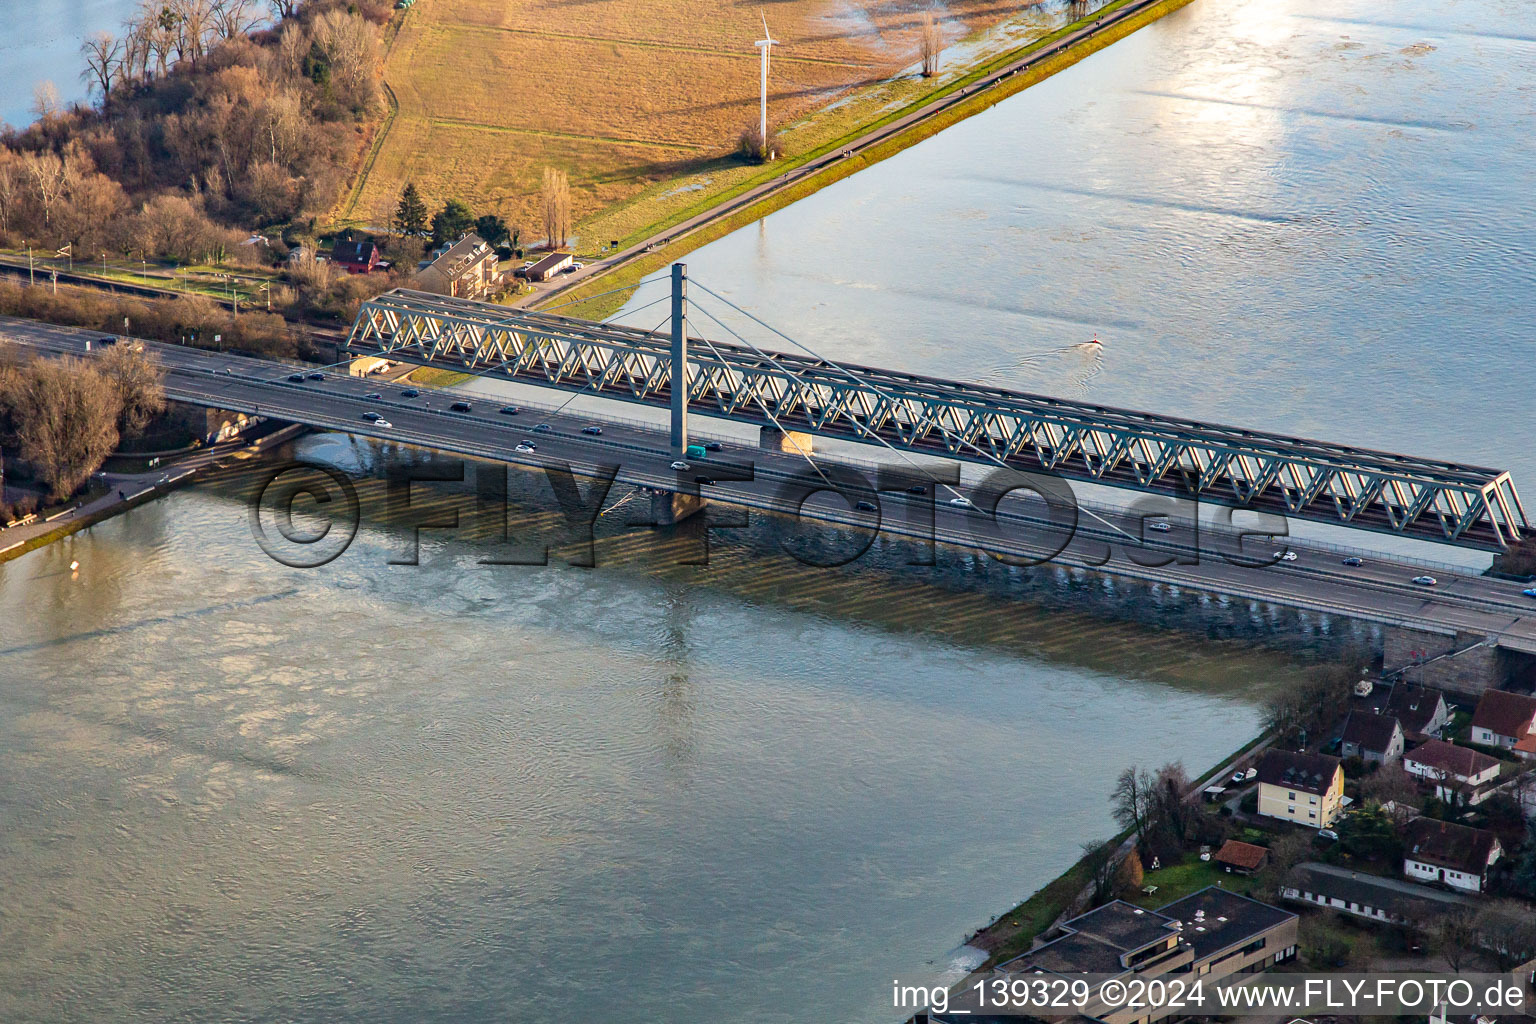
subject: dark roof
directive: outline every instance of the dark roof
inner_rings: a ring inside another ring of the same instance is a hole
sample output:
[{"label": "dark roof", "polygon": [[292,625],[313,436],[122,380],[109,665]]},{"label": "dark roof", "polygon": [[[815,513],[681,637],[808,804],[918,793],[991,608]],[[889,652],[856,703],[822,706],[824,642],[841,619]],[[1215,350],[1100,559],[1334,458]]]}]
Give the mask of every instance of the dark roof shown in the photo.
[{"label": "dark roof", "polygon": [[1126,952],[1134,951],[1166,938],[1173,929],[1170,921],[1159,913],[1148,911],[1121,900],[1116,900],[1063,923],[1065,927],[1102,940]]},{"label": "dark roof", "polygon": [[1124,901],[1116,900],[1062,923],[1066,935],[1043,944],[1002,965],[1002,969],[1014,972],[1034,970],[1068,973],[1119,973],[1125,970],[1122,957],[1179,934],[1177,923],[1162,913],[1142,909]]},{"label": "dark roof", "polygon": [[1408,826],[1405,856],[1410,859],[1479,875],[1486,871],[1497,841],[1493,833],[1453,823],[1422,817],[1415,820]]},{"label": "dark roof", "polygon": [[1376,877],[1332,866],[1305,863],[1296,866],[1287,876],[1284,884],[1305,893],[1335,898],[1364,907],[1381,910],[1399,919],[1410,921],[1428,921],[1445,914],[1449,908],[1467,903],[1464,898],[1409,882]]},{"label": "dark roof", "polygon": [[548,269],[558,266],[564,262],[572,259],[572,254],[565,252],[553,252],[543,257],[526,269],[528,273],[542,272]]},{"label": "dark roof", "polygon": [[1237,894],[1217,886],[1210,886],[1191,895],[1163,906],[1158,912],[1183,922],[1182,936],[1194,949],[1196,959],[1203,959],[1235,945],[1243,944],[1296,916],[1288,911]]},{"label": "dark roof", "polygon": [[1365,714],[1356,712],[1349,715],[1342,733],[1342,742],[1348,744],[1356,744],[1363,750],[1378,753],[1386,753],[1393,738],[1401,729],[1398,719],[1392,716],[1375,714]]},{"label": "dark roof", "polygon": [[1126,970],[1122,961],[1123,951],[1094,937],[1074,932],[1035,948],[1003,966],[1004,970],[1017,973],[1036,969],[1057,973],[1081,973],[1118,974]]},{"label": "dark roof", "polygon": [[1476,709],[1471,722],[1472,726],[1486,729],[1500,736],[1520,737],[1530,730],[1536,715],[1536,697],[1517,694],[1506,691],[1490,689],[1484,693]]},{"label": "dark roof", "polygon": [[1217,863],[1228,864],[1246,870],[1256,870],[1262,863],[1270,851],[1265,847],[1229,839],[1223,845],[1217,852],[1214,859]]},{"label": "dark roof", "polygon": [[488,256],[494,259],[494,249],[477,234],[471,231],[457,241],[432,262],[431,266],[440,271],[451,280],[457,280]]},{"label": "dark roof", "polygon": [[1459,746],[1437,739],[1432,739],[1405,755],[1405,758],[1451,775],[1469,778],[1499,764],[1498,759],[1469,748]]},{"label": "dark roof", "polygon": [[1340,759],[1322,754],[1306,754],[1272,749],[1265,752],[1258,765],[1258,782],[1320,795],[1327,791],[1333,780],[1340,763]]},{"label": "dark roof", "polygon": [[1409,732],[1423,733],[1445,700],[1440,691],[1418,686],[1399,685],[1394,687],[1384,708],[1398,718],[1403,728]]},{"label": "dark roof", "polygon": [[332,258],[334,262],[343,262],[365,264],[369,263],[377,254],[377,246],[371,241],[338,241],[333,244]]}]

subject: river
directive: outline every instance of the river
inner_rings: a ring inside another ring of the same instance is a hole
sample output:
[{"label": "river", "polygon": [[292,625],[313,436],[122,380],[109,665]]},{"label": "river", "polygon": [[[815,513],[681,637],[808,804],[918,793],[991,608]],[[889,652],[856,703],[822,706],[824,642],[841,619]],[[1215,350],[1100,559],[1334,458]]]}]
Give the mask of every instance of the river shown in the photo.
[{"label": "river", "polygon": [[[1436,6],[1402,0],[1199,0],[1072,68],[893,157],[688,255],[689,274],[825,356],[1175,415],[1509,469],[1536,511],[1536,308],[1536,6],[1519,0],[1465,0]],[[788,347],[694,288],[695,301],[761,346]],[[1367,539],[1379,547],[1442,558],[1446,551]],[[627,308],[648,303],[665,284],[643,286]],[[697,314],[702,333],[726,332]]]},{"label": "river", "polygon": [[[710,571],[484,567],[462,542],[429,539],[419,568],[385,564],[395,542],[369,526],[344,558],[318,571],[284,570],[259,553],[237,493],[209,482],[0,568],[0,1020],[23,1021],[210,1019],[401,1022],[464,1020],[891,1021],[890,978],[943,970],[960,939],[1071,863],[1081,842],[1111,830],[1105,793],[1121,767],[1180,759],[1200,771],[1252,736],[1263,694],[1291,676],[1277,657],[1020,605],[1006,607],[866,566],[814,574],[729,547]],[[694,276],[830,355],[1507,465],[1531,480],[1531,74],[1535,15],[1523,3],[1471,0],[1430,12],[1396,0],[1317,7],[1284,0],[1199,0],[1178,14],[942,135],[690,256]],[[301,450],[345,465],[372,449],[320,435]],[[1096,330],[1107,345],[1101,364],[1074,348]]]},{"label": "river", "polygon": [[0,106],[0,122],[22,128],[34,119],[32,108],[34,86],[45,80],[54,83],[63,103],[86,99],[86,86],[79,73],[85,68],[79,51],[85,39],[98,31],[119,32],[123,22],[138,8],[137,0],[5,0],[0,26]]},{"label": "river", "polygon": [[[429,536],[419,568],[385,564],[400,541],[368,526],[343,558],[319,571],[288,570],[265,559],[252,540],[239,492],[208,483],[0,567],[0,888],[0,1019],[16,1021],[262,1020],[404,1022],[463,1020],[890,1021],[889,978],[941,974],[964,936],[1066,867],[1082,841],[1111,831],[1106,795],[1120,767],[1178,760],[1203,770],[1254,733],[1259,699],[1292,673],[1272,657],[1020,606],[1003,616],[991,602],[861,567],[829,574],[720,548],[709,571],[480,567],[476,546]],[[349,466],[359,450],[342,438],[306,439],[302,454]]]}]

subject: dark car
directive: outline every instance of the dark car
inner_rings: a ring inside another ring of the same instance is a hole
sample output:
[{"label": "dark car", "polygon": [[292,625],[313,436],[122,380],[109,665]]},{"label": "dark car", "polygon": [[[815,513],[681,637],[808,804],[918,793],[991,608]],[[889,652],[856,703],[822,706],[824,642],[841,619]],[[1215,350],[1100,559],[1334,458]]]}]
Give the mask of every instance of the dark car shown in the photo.
[{"label": "dark car", "polygon": [[296,382],[301,383],[305,381],[305,375],[301,373],[295,373],[289,375],[287,379],[291,382]]},{"label": "dark car", "polygon": [[860,500],[855,503],[855,508],[860,511],[873,512],[878,511],[878,507],[874,502],[866,500]]},{"label": "dark car", "polygon": [[927,489],[925,485],[917,484],[907,488],[908,493],[919,495],[927,494]]},{"label": "dark car", "polygon": [[378,412],[368,411],[362,414],[361,418],[372,422],[376,422],[382,418]]},{"label": "dark car", "polygon": [[714,452],[721,451],[723,447],[722,443],[717,441],[708,441],[703,444],[706,451]]},{"label": "dark car", "polygon": [[549,432],[553,429],[546,423],[541,423],[536,425],[533,429],[536,432]]},{"label": "dark car", "polygon": [[462,401],[455,401],[450,406],[450,411],[469,413],[472,409],[470,403]]},{"label": "dark car", "polygon": [[1351,556],[1343,559],[1342,564],[1346,566],[1355,567],[1363,566],[1363,559],[1356,556]]},{"label": "dark car", "polygon": [[320,372],[312,372],[307,375],[309,380],[314,381],[323,381],[325,378],[325,374]]},{"label": "dark car", "polygon": [[597,436],[602,434],[601,426],[589,425],[584,427],[583,427],[581,432],[584,434]]},{"label": "dark car", "polygon": [[377,392],[369,393],[364,397],[368,400],[382,400],[382,394]]},{"label": "dark car", "polygon": [[406,388],[400,392],[402,397],[409,398],[415,398],[419,397],[421,393],[418,389],[412,388]]},{"label": "dark car", "polygon": [[98,344],[102,346],[111,346],[116,344],[119,339],[115,336],[105,336],[98,339]]},{"label": "dark car", "polygon": [[714,485],[716,482],[714,478],[707,476],[701,475],[695,477],[695,483],[702,485]]},{"label": "dark car", "polygon": [[513,405],[510,405],[499,408],[499,413],[503,415],[514,416],[518,415],[520,411],[519,407]]}]

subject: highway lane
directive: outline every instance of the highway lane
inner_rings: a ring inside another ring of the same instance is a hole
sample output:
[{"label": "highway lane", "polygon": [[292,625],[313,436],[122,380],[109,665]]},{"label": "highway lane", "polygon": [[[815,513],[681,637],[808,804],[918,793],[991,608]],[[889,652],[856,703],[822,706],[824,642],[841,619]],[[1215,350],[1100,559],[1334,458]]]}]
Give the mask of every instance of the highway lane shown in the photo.
[{"label": "highway lane", "polygon": [[[288,375],[314,368],[149,342],[167,366],[167,387],[177,398],[377,438],[535,467],[562,460],[580,472],[606,462],[621,465],[615,483],[677,490],[702,473],[720,477],[719,464],[751,463],[756,479],[702,486],[706,498],[768,511],[797,514],[782,490],[792,481],[817,478],[804,457],[730,443],[684,474],[671,470],[664,431],[526,406],[519,417],[502,416],[482,398],[425,389],[419,399],[403,398],[401,385],[328,373],[322,382],[290,383]],[[1357,568],[1343,567],[1339,552],[1281,539],[1246,546],[1247,557],[1270,558],[1279,550],[1294,551],[1297,559],[1256,567],[1228,563],[1216,552],[1233,549],[1233,534],[1201,526],[1200,565],[1143,565],[1155,555],[1193,554],[1190,524],[1175,519],[1166,534],[1148,530],[1146,547],[1133,542],[1142,529],[1138,516],[1100,511],[1103,521],[1084,513],[1071,541],[1055,562],[1220,594],[1437,632],[1497,636],[1504,645],[1536,654],[1536,600],[1522,596],[1520,585],[1473,574],[1428,570],[1439,582],[1431,589],[1410,583],[1424,568],[1371,555]],[[1012,556],[1039,557],[1057,546],[1023,503],[1005,502],[996,518],[996,537],[982,531],[991,518],[978,510],[949,505],[950,494],[975,493],[971,484],[941,488],[938,498],[899,491],[862,495],[879,506],[879,513],[863,513],[830,496],[805,505],[804,518],[896,536],[921,536],[911,523],[912,508],[933,502],[934,535],[939,542],[973,548],[985,536],[984,546]],[[0,336],[35,351],[83,354],[88,332],[7,319],[0,321]],[[816,462],[829,475],[837,468],[868,469],[818,455]],[[383,429],[361,418],[369,409],[383,414],[392,425]],[[474,405],[470,414],[451,412],[446,406],[462,397]],[[514,448],[523,439],[537,442],[536,453],[517,453]],[[582,435],[580,427],[601,422],[602,437]],[[889,452],[889,463],[908,470],[917,465]],[[550,432],[531,429],[543,421]]]}]

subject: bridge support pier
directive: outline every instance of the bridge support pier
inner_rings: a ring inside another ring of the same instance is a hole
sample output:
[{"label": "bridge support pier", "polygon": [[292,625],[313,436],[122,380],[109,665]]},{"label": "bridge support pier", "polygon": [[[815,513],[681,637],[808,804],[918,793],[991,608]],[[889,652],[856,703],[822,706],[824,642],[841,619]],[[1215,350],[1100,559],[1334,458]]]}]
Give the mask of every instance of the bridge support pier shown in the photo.
[{"label": "bridge support pier", "polygon": [[1495,556],[1492,567],[1494,572],[1513,576],[1536,576],[1536,536],[1527,536]]},{"label": "bridge support pier", "polygon": [[707,504],[706,500],[698,495],[680,493],[665,491],[652,491],[651,496],[651,522],[657,526],[668,526],[673,525],[703,511]]},{"label": "bridge support pier", "polygon": [[759,448],[770,451],[809,455],[813,453],[813,434],[796,431],[785,431],[773,426],[762,426],[760,430]]},{"label": "bridge support pier", "polygon": [[1442,689],[1450,692],[1476,696],[1488,689],[1505,685],[1511,677],[1511,659],[1506,656],[1510,653],[1484,643],[1485,637],[1461,632],[1451,635],[1389,626],[1383,633],[1383,672],[1390,673],[1401,670],[1404,682]]}]

